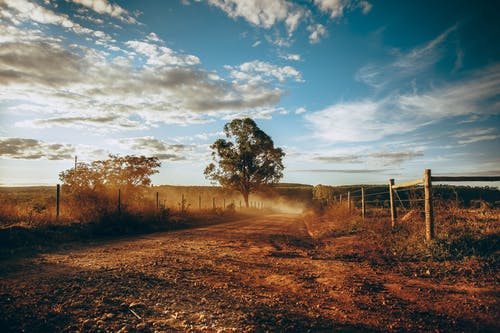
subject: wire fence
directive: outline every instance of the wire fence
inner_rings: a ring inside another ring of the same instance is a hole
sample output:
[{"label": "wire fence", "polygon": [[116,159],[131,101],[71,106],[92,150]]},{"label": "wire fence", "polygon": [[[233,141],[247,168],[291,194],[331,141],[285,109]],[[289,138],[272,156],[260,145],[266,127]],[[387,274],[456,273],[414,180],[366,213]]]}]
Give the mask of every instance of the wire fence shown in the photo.
[{"label": "wire fence", "polygon": [[[484,177],[472,176],[445,176],[431,177],[431,169],[424,169],[424,178],[404,183],[395,184],[394,179],[390,179],[387,187],[383,189],[379,187],[368,187],[364,186],[354,189],[352,187],[348,190],[320,185],[314,191],[315,199],[320,201],[324,205],[337,204],[346,205],[349,210],[359,208],[361,209],[361,215],[364,221],[368,209],[379,208],[388,208],[391,218],[391,225],[395,229],[398,219],[398,208],[404,212],[414,209],[423,209],[425,213],[425,218],[426,240],[429,241],[434,238],[434,202],[438,197],[435,196],[433,189],[432,182],[496,182],[500,181],[500,176],[488,176]],[[458,198],[458,194],[455,191],[455,197]]]}]

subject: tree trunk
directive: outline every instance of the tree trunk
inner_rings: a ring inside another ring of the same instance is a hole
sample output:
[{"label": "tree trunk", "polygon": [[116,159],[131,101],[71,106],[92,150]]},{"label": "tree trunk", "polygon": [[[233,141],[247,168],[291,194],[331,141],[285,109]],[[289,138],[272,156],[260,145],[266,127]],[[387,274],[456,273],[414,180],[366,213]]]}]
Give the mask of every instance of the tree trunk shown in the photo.
[{"label": "tree trunk", "polygon": [[249,192],[242,192],[242,194],[244,198],[246,208],[249,208]]}]

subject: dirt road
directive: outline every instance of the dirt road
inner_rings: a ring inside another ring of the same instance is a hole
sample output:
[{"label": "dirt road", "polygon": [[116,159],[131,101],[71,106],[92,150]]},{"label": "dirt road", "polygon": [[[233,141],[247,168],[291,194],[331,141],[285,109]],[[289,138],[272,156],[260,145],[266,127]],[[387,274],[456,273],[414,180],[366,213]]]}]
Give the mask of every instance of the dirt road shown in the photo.
[{"label": "dirt road", "polygon": [[320,240],[312,239],[300,215],[269,215],[195,229],[161,233],[109,241],[69,245],[62,249],[28,258],[3,261],[0,273],[0,329],[4,332],[75,332],[79,331],[98,332],[187,332],[242,332],[289,331],[293,332],[420,331],[496,331],[498,327],[498,290],[495,285],[473,286],[465,281],[448,284],[429,277],[414,277],[400,274],[384,265],[377,265],[378,258],[368,251],[357,234]]}]

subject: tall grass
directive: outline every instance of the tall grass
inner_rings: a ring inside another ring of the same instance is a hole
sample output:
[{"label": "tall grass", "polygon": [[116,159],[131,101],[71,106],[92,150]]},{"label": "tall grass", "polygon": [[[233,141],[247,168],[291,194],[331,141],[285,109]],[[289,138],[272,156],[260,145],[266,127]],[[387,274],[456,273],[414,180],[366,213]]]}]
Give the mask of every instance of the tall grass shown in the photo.
[{"label": "tall grass", "polygon": [[[218,207],[216,209],[190,210],[188,204],[186,210],[173,209],[162,204],[156,207],[156,196],[150,187],[138,188],[131,190],[124,189],[120,190],[120,204],[118,208],[118,189],[110,188],[96,192],[89,191],[73,193],[63,186],[61,191],[60,210],[60,215],[56,218],[56,210],[55,187],[19,188],[0,188],[0,256],[10,255],[18,251],[31,250],[66,242],[89,239],[96,237],[146,233],[156,231],[172,230],[186,227],[216,223],[232,218],[235,210],[231,202],[228,202],[225,209]],[[182,193],[176,193],[180,197]]]},{"label": "tall grass", "polygon": [[469,258],[481,258],[496,262],[498,261],[500,252],[500,210],[488,208],[485,204],[481,209],[464,208],[458,200],[436,200],[435,209],[435,241],[425,242],[425,219],[422,208],[417,205],[406,210],[400,209],[398,212],[399,216],[396,227],[392,228],[388,209],[377,208],[368,210],[365,220],[362,220],[358,209],[348,210],[345,204],[341,205],[335,203],[323,209],[318,209],[313,213],[306,217],[306,223],[311,234],[318,238],[358,233],[378,246],[380,251],[386,256],[403,260],[461,260]]},{"label": "tall grass", "polygon": [[[98,192],[88,191],[72,192],[67,188],[63,186],[61,190],[60,207],[60,215],[56,220],[56,193],[55,186],[47,187],[32,187],[0,188],[0,227],[15,225],[27,227],[33,227],[46,224],[82,223],[83,224],[99,222],[118,213],[118,188],[108,188]],[[182,196],[184,196],[184,213],[199,211],[199,198],[202,197],[202,212],[213,211],[213,199],[215,199],[216,209],[219,213],[239,207],[238,193],[227,191],[214,187],[186,187],[160,186],[158,187],[144,187],[132,190],[120,189],[120,213],[142,217],[160,215],[165,216],[167,211],[170,216],[172,212],[181,213]],[[156,198],[157,191],[159,195],[159,207],[157,207]]]}]

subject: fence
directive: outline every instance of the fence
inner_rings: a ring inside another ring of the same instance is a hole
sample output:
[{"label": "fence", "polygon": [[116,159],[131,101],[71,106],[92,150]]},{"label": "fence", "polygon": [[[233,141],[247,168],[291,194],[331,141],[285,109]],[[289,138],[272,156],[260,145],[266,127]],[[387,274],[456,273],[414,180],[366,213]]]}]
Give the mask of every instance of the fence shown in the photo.
[{"label": "fence", "polygon": [[[394,179],[389,180],[390,185],[389,185],[391,196],[391,209],[392,225],[395,226],[397,217],[395,213],[395,203],[393,200],[393,191],[399,188],[409,187],[423,184],[424,188],[425,225],[425,233],[427,241],[431,241],[434,237],[435,234],[434,229],[434,218],[433,199],[432,182],[478,182],[476,181],[487,182],[500,181],[500,176],[442,176],[432,177],[430,169],[425,169],[423,179],[413,181],[396,185],[394,185]],[[394,208],[394,214],[392,212]]]},{"label": "fence", "polygon": [[[192,195],[190,200],[182,193],[176,195],[177,198],[171,198],[175,196],[164,194],[163,198],[159,191],[154,191],[153,200],[149,200],[152,193],[146,193],[145,197],[146,205],[150,204],[150,208],[155,208],[156,210],[165,209],[177,209],[181,212],[185,212],[189,209],[207,210],[212,209],[231,209],[235,210],[240,209],[246,209],[245,203],[241,200],[235,199],[234,195],[228,194],[227,196],[215,195],[203,197],[200,193],[194,199]],[[56,218],[60,217],[61,197],[61,184],[56,184]],[[116,209],[119,214],[122,211],[124,200],[122,191],[119,188],[116,193]],[[249,202],[249,208],[261,210],[264,209],[265,205],[263,201],[251,200]],[[167,198],[170,202],[170,205],[167,200]],[[177,199],[180,200],[176,203]]]},{"label": "fence", "polygon": [[[431,176],[431,169],[425,169],[424,174],[422,179],[396,184],[394,179],[389,179],[389,185],[387,190],[367,194],[364,187],[354,191],[349,191],[336,195],[331,195],[326,199],[327,203],[331,200],[337,201],[341,205],[343,201],[343,198],[347,197],[346,206],[350,210],[353,205],[352,200],[357,198],[361,203],[361,215],[363,220],[365,220],[366,212],[366,198],[371,196],[388,195],[391,220],[391,225],[394,229],[397,224],[397,200],[401,203],[404,201],[399,197],[398,190],[404,189],[415,188],[419,189],[423,188],[424,192],[424,197],[420,199],[405,200],[415,202],[424,201],[425,219],[425,235],[426,241],[431,241],[434,237],[434,214],[433,182],[489,182],[493,182],[500,181],[500,176]],[[358,193],[358,195],[352,195]]]},{"label": "fence", "polygon": [[[433,188],[433,182],[493,182],[500,181],[500,176],[479,177],[475,176],[431,176],[431,170],[426,169],[422,179],[396,184],[394,179],[389,180],[389,185],[364,185],[344,187],[315,186],[312,190],[313,198],[320,197],[327,205],[333,201],[345,205],[349,210],[360,209],[360,214],[363,220],[368,216],[379,215],[379,217],[390,218],[392,227],[396,226],[398,222],[398,206],[405,209],[407,205],[425,212],[425,237],[428,241],[434,239],[434,198],[443,196],[442,187]],[[139,200],[133,201],[123,189],[111,192],[108,197],[110,210],[119,212],[138,207],[141,211],[159,211],[166,208],[183,212],[190,210],[194,211],[228,209],[244,209],[245,204],[241,199],[241,195],[237,192],[226,191],[220,188],[197,186],[190,187],[160,186],[145,189],[145,196]],[[78,205],[68,206],[64,187],[57,185],[55,191],[48,189],[50,199],[32,206],[31,212],[38,213],[48,207],[47,212],[53,217],[59,218],[62,208],[62,216],[67,217],[65,212],[72,209],[78,209]],[[272,208],[272,203],[265,197],[254,196],[249,203],[251,209],[259,209]],[[490,202],[500,202],[497,194],[499,190],[490,189],[491,193],[481,188],[481,197],[490,196]],[[301,191],[300,203],[305,203],[307,199]],[[17,207],[17,199],[8,199]],[[285,197],[292,195],[287,190]],[[311,199],[311,187],[308,192]]]}]

